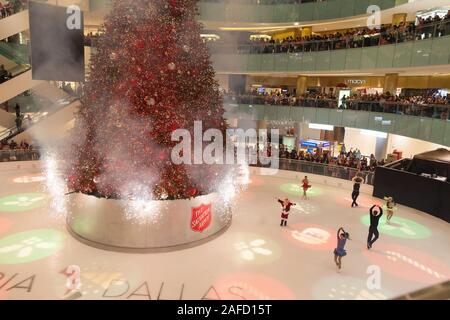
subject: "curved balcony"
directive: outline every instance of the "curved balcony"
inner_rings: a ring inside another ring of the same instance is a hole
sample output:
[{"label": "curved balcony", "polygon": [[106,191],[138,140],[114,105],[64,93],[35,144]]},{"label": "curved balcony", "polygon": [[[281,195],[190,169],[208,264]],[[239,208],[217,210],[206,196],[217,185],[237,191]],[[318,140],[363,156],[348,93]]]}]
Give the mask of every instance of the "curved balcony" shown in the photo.
[{"label": "curved balcony", "polygon": [[207,21],[237,22],[256,23],[275,23],[298,22],[312,21],[343,18],[367,14],[367,8],[372,5],[377,5],[382,10],[390,9],[403,4],[408,3],[408,0],[331,0],[324,1],[310,0],[263,0],[257,1],[253,0],[233,1],[201,0],[198,5],[200,14],[200,20]]},{"label": "curved balcony", "polygon": [[[337,109],[337,100],[299,99],[290,105],[267,105],[264,98],[251,96],[241,96],[226,100],[225,106],[227,119],[302,121],[313,123],[326,124],[343,127],[348,127],[378,131],[400,135],[444,145],[450,146],[450,105],[420,105],[396,103],[390,103],[359,101],[348,101],[345,109]],[[283,104],[289,104],[288,100]]]},{"label": "curved balcony", "polygon": [[342,72],[366,69],[378,69],[407,68],[450,64],[450,33],[450,22],[447,21],[442,30],[436,26],[426,26],[429,30],[419,29],[411,34],[390,34],[388,38],[380,34],[359,39],[344,40],[340,39],[296,43],[243,45],[234,48],[217,46],[212,47],[212,58],[216,72],[223,73],[272,73],[277,72],[288,73],[327,72],[331,71]]}]

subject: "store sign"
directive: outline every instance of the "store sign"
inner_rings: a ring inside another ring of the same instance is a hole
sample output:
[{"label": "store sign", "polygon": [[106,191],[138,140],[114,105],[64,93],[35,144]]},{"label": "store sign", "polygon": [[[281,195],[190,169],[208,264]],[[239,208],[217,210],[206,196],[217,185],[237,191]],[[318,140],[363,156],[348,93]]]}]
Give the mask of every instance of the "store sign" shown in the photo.
[{"label": "store sign", "polygon": [[356,85],[362,85],[366,84],[366,80],[356,79],[351,79],[347,80],[348,85],[349,84]]},{"label": "store sign", "polygon": [[210,204],[206,205],[202,204],[201,206],[194,208],[192,208],[191,223],[191,229],[195,232],[202,232],[208,228],[211,223],[212,217],[212,205]]}]

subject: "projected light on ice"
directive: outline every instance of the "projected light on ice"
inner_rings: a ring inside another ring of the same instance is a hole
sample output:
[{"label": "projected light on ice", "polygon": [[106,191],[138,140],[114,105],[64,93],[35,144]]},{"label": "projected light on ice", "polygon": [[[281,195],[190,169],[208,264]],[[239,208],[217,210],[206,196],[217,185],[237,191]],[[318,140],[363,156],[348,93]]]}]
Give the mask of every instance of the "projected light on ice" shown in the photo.
[{"label": "projected light on ice", "polygon": [[450,269],[444,263],[429,255],[408,247],[395,244],[380,243],[376,243],[372,251],[363,250],[363,255],[372,263],[380,266],[383,272],[387,272],[397,277],[410,281],[419,282],[425,284],[433,284],[443,282],[449,279],[450,275]]},{"label": "projected light on ice", "polygon": [[284,229],[284,235],[290,240],[296,244],[311,250],[332,250],[336,245],[336,233],[333,229],[317,225],[307,224],[295,224],[289,229]]},{"label": "projected light on ice", "polygon": [[392,297],[392,293],[383,289],[368,289],[367,285],[367,281],[353,277],[341,275],[336,275],[322,279],[314,286],[313,293],[314,299],[325,300],[384,300]]},{"label": "projected light on ice", "polygon": [[5,219],[1,218],[0,219],[0,235],[10,230],[11,224],[10,220]]},{"label": "projected light on ice", "polygon": [[[378,205],[382,206],[384,204],[379,199],[375,199],[366,195],[362,194],[361,193],[357,200],[357,202],[359,206],[359,208],[365,208],[369,209],[370,208],[374,205]],[[336,202],[346,207],[350,207],[353,201],[350,195],[350,193],[348,196],[343,198],[339,196],[340,197],[336,197]]]},{"label": "projected light on ice", "polygon": [[280,257],[280,253],[281,249],[275,242],[262,235],[247,233],[236,234],[236,239],[234,239],[234,248],[237,254],[239,261],[251,263],[257,263],[259,264],[272,262]]},{"label": "projected light on ice", "polygon": [[[390,224],[387,224],[384,217],[381,218],[380,223],[378,229],[380,233],[385,234],[392,236],[401,238],[414,239],[423,239],[427,238],[431,236],[431,231],[424,226],[412,220],[393,215],[395,216],[392,219]],[[362,217],[361,221],[364,225],[369,226],[370,224],[370,218],[368,214]]]},{"label": "projected light on ice", "polygon": [[259,186],[264,185],[264,181],[263,179],[255,175],[250,177],[248,183],[252,186]]},{"label": "projected light on ice", "polygon": [[291,207],[291,213],[298,215],[296,214],[298,214],[307,216],[312,215],[317,213],[317,209],[316,206],[315,206],[310,203],[306,201],[299,201],[296,206]]},{"label": "projected light on ice", "polygon": [[206,294],[205,299],[216,300],[291,300],[295,299],[293,292],[283,284],[276,280],[260,274],[231,274],[217,281],[214,284]]},{"label": "projected light on ice", "polygon": [[27,184],[41,182],[46,180],[46,178],[44,175],[40,174],[35,174],[33,175],[26,175],[17,177],[13,179],[14,184],[15,183],[22,184]]},{"label": "projected light on ice", "polygon": [[63,247],[65,236],[63,233],[52,229],[38,229],[34,230],[13,234],[0,239],[0,264],[19,264],[39,260],[50,256]]},{"label": "projected light on ice", "polygon": [[[285,193],[286,193],[297,196],[303,196],[303,190],[299,182],[298,184],[292,183],[285,183],[287,184],[282,184],[279,189]],[[314,186],[307,191],[307,196],[309,197],[313,197],[321,195],[324,191],[322,189]]]},{"label": "projected light on ice", "polygon": [[38,208],[44,206],[47,200],[47,195],[40,193],[23,193],[21,194],[11,195],[6,197],[0,198],[0,211],[7,212],[22,212],[27,211]]}]

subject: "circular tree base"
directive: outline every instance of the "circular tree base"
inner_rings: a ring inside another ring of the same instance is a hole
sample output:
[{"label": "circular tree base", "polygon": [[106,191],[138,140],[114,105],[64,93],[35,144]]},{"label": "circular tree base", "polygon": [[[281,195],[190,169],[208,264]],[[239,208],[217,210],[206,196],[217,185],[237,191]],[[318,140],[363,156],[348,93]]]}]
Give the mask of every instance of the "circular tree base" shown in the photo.
[{"label": "circular tree base", "polygon": [[79,193],[69,194],[67,221],[68,230],[74,237],[88,245],[108,250],[121,251],[159,251],[176,250],[200,244],[210,240],[224,231],[231,223],[232,217],[231,206],[221,197],[216,193],[189,199],[178,200],[148,201],[120,200],[99,198]]}]

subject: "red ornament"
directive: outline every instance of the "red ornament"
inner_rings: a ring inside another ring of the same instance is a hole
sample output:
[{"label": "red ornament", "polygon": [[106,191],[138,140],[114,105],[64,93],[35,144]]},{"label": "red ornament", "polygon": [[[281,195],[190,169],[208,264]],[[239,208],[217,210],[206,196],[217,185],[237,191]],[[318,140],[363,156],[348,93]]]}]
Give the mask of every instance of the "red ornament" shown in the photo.
[{"label": "red ornament", "polygon": [[198,190],[195,188],[189,188],[188,191],[188,196],[190,197],[194,197],[196,194],[197,196]]},{"label": "red ornament", "polygon": [[163,151],[160,151],[159,156],[160,160],[166,160],[167,158],[167,153]]},{"label": "red ornament", "polygon": [[139,39],[135,41],[134,46],[135,48],[140,50],[143,49],[144,49],[145,45],[145,44],[144,40],[140,39]]}]

